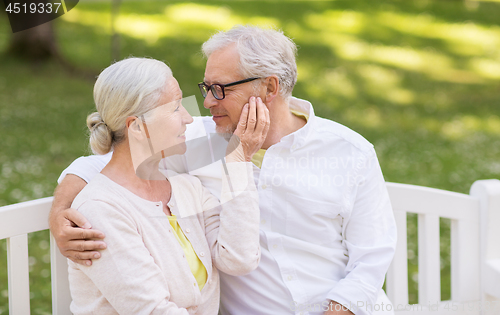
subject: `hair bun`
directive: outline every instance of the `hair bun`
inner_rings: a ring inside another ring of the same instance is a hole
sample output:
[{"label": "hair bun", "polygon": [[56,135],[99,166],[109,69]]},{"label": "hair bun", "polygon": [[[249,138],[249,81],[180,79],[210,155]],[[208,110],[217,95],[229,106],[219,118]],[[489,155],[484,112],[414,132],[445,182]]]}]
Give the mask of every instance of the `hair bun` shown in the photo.
[{"label": "hair bun", "polygon": [[89,140],[91,149],[94,154],[105,154],[111,151],[112,145],[112,141],[113,137],[112,132],[103,120],[98,112],[94,112],[87,117],[87,125],[90,131],[90,138]]}]

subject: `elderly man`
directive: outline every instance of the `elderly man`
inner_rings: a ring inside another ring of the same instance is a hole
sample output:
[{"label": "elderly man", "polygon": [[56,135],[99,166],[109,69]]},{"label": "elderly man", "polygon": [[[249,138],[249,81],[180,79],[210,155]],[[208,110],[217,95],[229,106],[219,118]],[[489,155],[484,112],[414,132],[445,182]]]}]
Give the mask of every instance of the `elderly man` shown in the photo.
[{"label": "elderly man", "polygon": [[[291,96],[297,75],[295,59],[296,45],[279,31],[240,26],[217,34],[203,44],[203,51],[207,59],[204,81],[199,84],[204,99],[204,106],[210,110],[212,117],[198,117],[186,133],[188,140],[215,132],[222,135],[230,135],[237,127],[243,106],[251,100],[264,103],[268,107],[271,122],[267,136],[260,151],[252,157],[260,201],[261,217],[260,233],[261,259],[259,267],[248,275],[236,277],[221,274],[221,314],[368,314],[392,311],[392,306],[382,290],[385,275],[393,257],[396,241],[396,228],[386,187],[373,146],[360,135],[342,125],[316,116],[310,103]],[[75,195],[106,164],[109,157],[93,157],[78,158],[61,176],[62,181],[57,190],[51,217],[51,227],[62,253],[74,261],[91,264],[91,259],[99,259],[98,249],[105,248],[104,233],[92,229],[86,219],[69,207]],[[209,140],[207,145],[197,144],[189,146],[186,154],[165,161],[168,168],[197,176],[214,195],[219,196],[221,180],[217,172],[220,161],[201,167],[191,167],[200,156],[213,155],[225,150],[226,142]]]}]

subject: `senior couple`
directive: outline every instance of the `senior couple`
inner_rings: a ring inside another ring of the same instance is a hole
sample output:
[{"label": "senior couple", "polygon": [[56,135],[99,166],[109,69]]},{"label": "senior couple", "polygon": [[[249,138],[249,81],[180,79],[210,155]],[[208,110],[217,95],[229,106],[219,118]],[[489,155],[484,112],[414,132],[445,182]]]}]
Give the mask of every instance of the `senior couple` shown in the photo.
[{"label": "senior couple", "polygon": [[[63,255],[69,258],[70,287],[73,300],[70,310],[76,314],[285,314],[359,314],[392,313],[390,302],[381,288],[395,250],[396,227],[383,176],[372,145],[357,133],[337,123],[315,116],[311,103],[291,96],[297,76],[295,43],[281,32],[249,26],[238,26],[226,32],[219,32],[202,45],[207,60],[203,83],[199,84],[205,106],[213,117],[191,117],[183,106],[182,93],[169,68],[158,60],[131,58],[112,64],[100,74],[94,89],[97,112],[88,117],[91,147],[97,155],[76,159],[61,175],[50,217],[51,230]],[[137,160],[132,144],[138,142],[151,157]],[[153,136],[161,138],[159,150],[150,145]],[[145,176],[139,176],[137,169],[146,164]],[[213,163],[195,163],[208,156]],[[223,136],[220,141],[209,135],[216,133]],[[205,136],[208,141],[188,141]],[[215,157],[221,152],[226,156],[222,161]]]}]

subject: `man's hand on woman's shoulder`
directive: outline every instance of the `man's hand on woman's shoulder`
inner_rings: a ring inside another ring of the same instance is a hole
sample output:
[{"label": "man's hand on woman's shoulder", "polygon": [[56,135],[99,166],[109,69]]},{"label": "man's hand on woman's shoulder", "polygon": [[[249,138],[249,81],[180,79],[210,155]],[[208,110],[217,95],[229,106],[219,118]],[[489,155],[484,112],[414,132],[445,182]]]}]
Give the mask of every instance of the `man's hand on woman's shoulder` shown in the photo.
[{"label": "man's hand on woman's shoulder", "polygon": [[97,250],[106,249],[106,244],[99,240],[104,239],[105,235],[101,231],[93,230],[90,224],[85,217],[76,210],[70,207],[74,199],[85,186],[86,182],[76,175],[68,174],[65,177],[57,188],[54,194],[54,199],[49,218],[50,229],[54,237],[62,255],[77,263],[84,265],[92,265],[92,259],[97,259],[101,256]]}]

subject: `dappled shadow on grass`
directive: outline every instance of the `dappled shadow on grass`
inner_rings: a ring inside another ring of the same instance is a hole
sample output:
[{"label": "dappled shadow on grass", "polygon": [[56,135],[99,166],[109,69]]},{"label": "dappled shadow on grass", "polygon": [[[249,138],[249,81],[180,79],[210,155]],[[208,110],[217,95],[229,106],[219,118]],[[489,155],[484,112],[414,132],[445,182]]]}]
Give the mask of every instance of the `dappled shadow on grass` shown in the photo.
[{"label": "dappled shadow on grass", "polygon": [[2,150],[0,150],[0,205],[10,204],[52,195],[59,173],[72,159],[86,151],[85,118],[93,106],[91,85],[86,81],[66,76],[58,64],[47,64],[34,71],[32,67],[11,58],[8,63],[3,64],[0,75],[0,132],[2,143]]},{"label": "dappled shadow on grass", "polygon": [[[116,28],[122,33],[124,56],[131,53],[151,55],[148,52],[165,50],[167,62],[181,70],[175,73],[182,75],[192,70],[191,65],[200,55],[189,54],[189,61],[182,53],[187,48],[197,52],[199,45],[217,29],[227,29],[236,24],[255,23],[261,25],[274,25],[281,28],[299,44],[299,80],[295,95],[304,95],[315,101],[318,109],[333,107],[342,117],[342,110],[348,107],[358,112],[369,110],[368,118],[353,122],[382,129],[376,122],[378,114],[383,119],[384,113],[376,114],[375,107],[391,110],[398,116],[405,116],[398,106],[422,107],[417,109],[419,116],[429,121],[422,127],[438,135],[447,137],[448,133],[431,121],[437,117],[439,121],[450,120],[455,109],[475,115],[478,122],[486,120],[494,103],[490,101],[472,105],[461,99],[477,92],[477,86],[493,89],[499,86],[500,75],[493,70],[500,65],[500,57],[496,55],[500,44],[500,30],[491,26],[490,16],[500,12],[497,4],[482,4],[477,8],[468,7],[462,3],[448,2],[399,2],[371,3],[366,1],[306,2],[277,3],[217,2],[209,5],[198,3],[149,3],[143,11],[136,2],[127,2],[122,5]],[[95,27],[101,35],[106,27],[108,12],[93,4],[65,17],[68,22]],[[488,124],[496,126],[481,131],[498,133],[495,120],[489,119]],[[203,62],[195,61],[197,72],[202,71]],[[355,115],[347,114],[345,121],[350,122]],[[133,39],[143,41],[129,46]],[[394,122],[400,117],[387,117]]]}]

